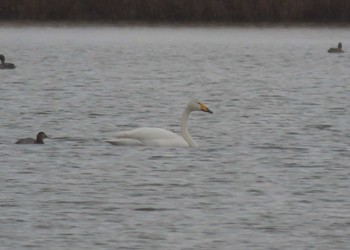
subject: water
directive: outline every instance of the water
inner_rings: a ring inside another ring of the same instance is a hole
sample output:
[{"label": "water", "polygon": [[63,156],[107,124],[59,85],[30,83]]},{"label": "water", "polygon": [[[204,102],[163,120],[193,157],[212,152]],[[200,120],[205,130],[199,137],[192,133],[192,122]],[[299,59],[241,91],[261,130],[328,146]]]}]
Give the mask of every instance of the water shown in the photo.
[{"label": "water", "polygon": [[[0,90],[0,145],[1,149],[0,202],[0,235],[1,249],[307,249],[347,249],[350,237],[349,185],[350,136],[349,101],[350,63],[349,54],[328,54],[327,49],[341,41],[346,51],[350,51],[350,28],[323,28],[139,27],[4,27],[0,29],[1,53],[18,67],[14,70],[2,70]],[[143,126],[154,126],[179,131],[179,119],[185,105],[193,97],[199,97],[215,114],[193,113],[190,118],[190,132],[200,148],[187,148],[117,147],[104,142],[117,132]],[[35,135],[42,130],[52,138],[45,140],[45,145],[14,145],[17,139]]]}]

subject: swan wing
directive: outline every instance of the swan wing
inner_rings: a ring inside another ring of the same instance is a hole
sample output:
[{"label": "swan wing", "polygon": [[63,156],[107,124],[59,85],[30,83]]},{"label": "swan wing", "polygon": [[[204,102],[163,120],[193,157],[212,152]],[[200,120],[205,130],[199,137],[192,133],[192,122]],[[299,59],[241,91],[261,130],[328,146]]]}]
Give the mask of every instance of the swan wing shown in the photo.
[{"label": "swan wing", "polygon": [[145,127],[139,128],[133,130],[121,132],[117,133],[115,138],[106,142],[116,145],[138,145],[161,146],[176,146],[189,147],[188,143],[180,136],[168,130],[160,128],[152,128]]}]

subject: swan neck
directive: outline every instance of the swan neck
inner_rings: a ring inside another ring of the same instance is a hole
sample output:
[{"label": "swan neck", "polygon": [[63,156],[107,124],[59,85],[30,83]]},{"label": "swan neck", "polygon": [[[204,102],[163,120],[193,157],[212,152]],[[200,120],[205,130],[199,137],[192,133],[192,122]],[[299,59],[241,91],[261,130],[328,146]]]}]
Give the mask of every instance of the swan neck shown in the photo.
[{"label": "swan neck", "polygon": [[188,119],[189,115],[191,112],[191,111],[188,106],[183,113],[181,121],[181,134],[184,139],[189,145],[191,147],[197,147],[197,145],[193,140],[188,130]]}]

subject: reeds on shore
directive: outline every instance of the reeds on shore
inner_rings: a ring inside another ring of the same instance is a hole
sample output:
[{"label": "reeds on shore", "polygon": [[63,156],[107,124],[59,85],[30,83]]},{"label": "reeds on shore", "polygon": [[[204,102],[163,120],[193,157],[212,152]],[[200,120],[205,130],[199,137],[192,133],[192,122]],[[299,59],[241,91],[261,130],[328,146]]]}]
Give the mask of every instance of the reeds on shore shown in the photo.
[{"label": "reeds on shore", "polygon": [[50,21],[134,21],[157,22],[340,22],[345,23],[350,21],[350,0],[0,0],[0,20],[6,21],[15,20]]}]

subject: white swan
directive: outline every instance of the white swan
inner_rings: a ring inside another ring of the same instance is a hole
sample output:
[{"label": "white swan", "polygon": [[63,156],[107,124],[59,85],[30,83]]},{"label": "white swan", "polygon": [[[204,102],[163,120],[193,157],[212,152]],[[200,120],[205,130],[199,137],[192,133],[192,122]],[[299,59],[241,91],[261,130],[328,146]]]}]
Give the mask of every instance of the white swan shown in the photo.
[{"label": "white swan", "polygon": [[202,111],[212,113],[204,104],[197,99],[193,99],[195,100],[190,101],[187,106],[183,113],[181,121],[181,131],[180,136],[168,130],[160,128],[154,128],[144,127],[135,129],[128,131],[118,133],[115,138],[106,141],[114,145],[136,145],[159,146],[186,147],[197,147],[197,144],[193,140],[189,133],[187,121],[190,113],[193,111]]}]

